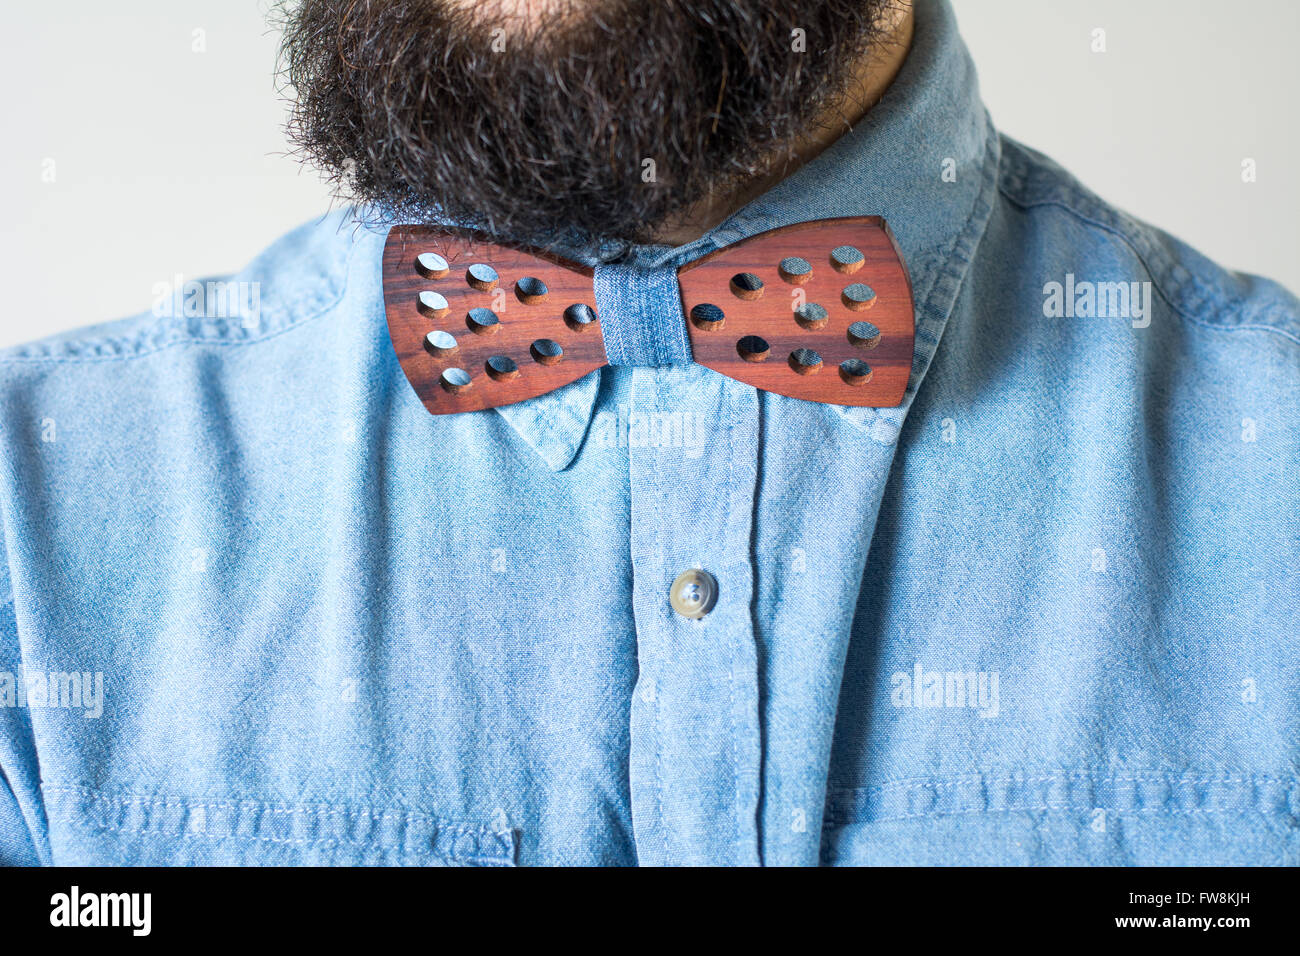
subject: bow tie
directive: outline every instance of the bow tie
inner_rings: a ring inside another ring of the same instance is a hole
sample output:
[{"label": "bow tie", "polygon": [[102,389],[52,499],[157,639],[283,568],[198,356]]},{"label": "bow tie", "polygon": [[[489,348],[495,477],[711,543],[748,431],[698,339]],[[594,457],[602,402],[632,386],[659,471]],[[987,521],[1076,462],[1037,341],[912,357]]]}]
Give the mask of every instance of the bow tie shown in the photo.
[{"label": "bow tie", "polygon": [[[535,249],[500,244],[473,230],[401,225],[390,230],[383,257],[383,288],[389,334],[401,367],[426,409],[437,415],[509,405],[553,391],[607,364],[665,365],[693,361],[740,382],[788,397],[836,405],[890,407],[902,402],[912,363],[914,320],[910,279],[896,243],[883,218],[851,217],[801,223],[758,234],[691,261],[646,287],[645,272],[628,267],[590,267]],[[661,335],[667,347],[638,353],[626,343],[637,335]]]}]

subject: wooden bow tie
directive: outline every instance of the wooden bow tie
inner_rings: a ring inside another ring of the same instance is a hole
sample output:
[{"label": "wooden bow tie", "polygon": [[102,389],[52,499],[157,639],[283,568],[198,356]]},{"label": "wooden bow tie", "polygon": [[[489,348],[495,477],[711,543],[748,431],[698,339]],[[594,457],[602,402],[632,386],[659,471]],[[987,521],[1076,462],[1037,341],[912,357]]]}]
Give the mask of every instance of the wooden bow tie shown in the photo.
[{"label": "wooden bow tie", "polygon": [[[660,321],[685,321],[694,361],[733,379],[783,396],[836,405],[893,407],[902,401],[913,361],[914,318],[910,280],[899,249],[883,218],[850,217],[795,224],[750,237],[677,268],[682,315],[661,317]],[[437,415],[508,405],[545,394],[609,364],[600,327],[591,268],[538,250],[499,245],[476,231],[399,225],[388,236],[383,259],[383,287],[389,335],[402,368],[425,408]]]}]

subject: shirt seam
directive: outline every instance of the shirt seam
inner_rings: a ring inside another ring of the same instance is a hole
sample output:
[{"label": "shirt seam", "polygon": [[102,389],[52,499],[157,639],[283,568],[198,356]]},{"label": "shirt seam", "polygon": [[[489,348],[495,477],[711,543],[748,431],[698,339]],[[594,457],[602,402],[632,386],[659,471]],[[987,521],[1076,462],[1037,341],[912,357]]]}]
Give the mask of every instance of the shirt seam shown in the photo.
[{"label": "shirt seam", "polygon": [[[859,420],[860,408],[832,406],[848,423],[863,432],[870,441],[885,447],[895,447],[900,436],[903,422],[927,375],[966,281],[992,212],[997,192],[1002,151],[996,130],[986,112],[984,116],[984,140],[979,182],[973,192],[971,203],[960,225],[946,239],[921,249],[912,258],[917,261],[916,271],[926,271],[928,280],[924,292],[919,294],[914,281],[914,340],[913,361],[916,356],[916,341],[928,343],[929,353],[913,389],[909,370],[909,391],[901,404],[893,409],[875,409],[869,420]],[[920,317],[943,287],[941,282],[951,277],[951,296],[940,312],[935,308],[938,334],[933,336],[923,325]],[[889,439],[877,436],[875,424],[886,421],[894,432]],[[948,265],[961,252],[961,265],[947,277]],[[887,415],[887,411],[894,411],[899,417]]]},{"label": "shirt seam", "polygon": [[[1151,278],[1153,286],[1174,312],[1190,323],[1209,330],[1229,333],[1242,330],[1271,332],[1300,345],[1300,337],[1278,326],[1257,322],[1246,322],[1230,325],[1209,321],[1175,291],[1178,287],[1167,275],[1170,265],[1177,267],[1177,262],[1158,249],[1143,249],[1132,232],[1089,213],[1082,206],[1096,204],[1087,194],[1069,182],[1054,180],[1054,186],[1066,196],[1031,196],[1025,176],[1028,167],[1042,168],[1029,159],[1009,158],[1006,175],[999,177],[998,190],[1008,201],[1025,210],[1048,206],[1060,208],[1081,222],[1107,233],[1119,240],[1133,253]],[[1189,271],[1182,285],[1190,285],[1200,299],[1207,302],[1218,297],[1197,277]],[[1234,315],[1246,315],[1246,300],[1234,298],[1227,301]],[[1158,271],[1151,264],[1158,260],[1165,268]]]},{"label": "shirt seam", "polygon": [[[183,335],[173,341],[124,354],[101,356],[48,355],[34,356],[0,355],[0,363],[15,365],[40,364],[52,365],[105,363],[143,358],[178,347],[197,346],[210,346],[233,347],[250,346],[269,341],[319,318],[335,308],[345,297],[350,281],[353,259],[360,243],[353,243],[344,264],[344,279],[337,292],[331,300],[300,318],[290,318],[279,328],[255,338],[236,340],[188,335]],[[125,341],[121,339],[105,338],[84,340],[85,345],[102,345]]]},{"label": "shirt seam", "polygon": [[[428,825],[438,832],[473,835],[481,839],[500,838],[501,834],[487,827],[467,824],[404,806],[379,807],[363,804],[322,801],[303,803],[272,801],[245,795],[236,795],[226,799],[206,798],[188,799],[170,795],[153,795],[131,791],[106,791],[82,785],[42,783],[42,794],[69,797],[90,803],[123,806],[135,805],[156,809],[171,809],[250,812],[261,814],[297,815],[307,818],[352,818],[383,822],[387,820],[408,820]],[[119,832],[178,837],[190,836],[241,841],[249,839],[278,843],[328,844],[379,848],[396,846],[380,841],[358,841],[329,836],[284,839],[240,834],[193,831],[175,832],[144,827],[116,826],[91,821],[90,825]],[[465,859],[462,855],[432,852],[436,855]]]},{"label": "shirt seam", "polygon": [[[226,834],[201,831],[168,832],[93,821],[78,821],[74,824],[82,828],[101,832],[120,833],[134,837],[168,841],[231,842],[238,846],[255,846],[259,844],[270,844],[276,846],[299,846],[325,850],[334,849],[372,851],[417,860],[435,859],[461,865],[506,866],[512,865],[507,856],[469,855],[441,852],[435,849],[408,848],[381,841],[363,842],[330,837],[296,838],[279,838],[255,834]],[[451,827],[454,832],[476,832]]]},{"label": "shirt seam", "polygon": [[[1030,775],[975,773],[936,778],[907,778],[864,787],[827,787],[827,827],[885,822],[892,820],[978,813],[1020,812],[1038,810],[1086,810],[1102,809],[1117,813],[1258,813],[1285,817],[1289,812],[1284,808],[1248,807],[1206,807],[1122,806],[1111,800],[1078,805],[1068,799],[1056,804],[1044,795],[1027,794],[1032,799],[1018,806],[1013,798],[1004,805],[961,806],[910,811],[873,813],[867,805],[875,798],[889,794],[946,793],[959,787],[1007,784],[1019,786],[1082,783],[1118,785],[1152,783],[1186,787],[1214,786],[1276,785],[1282,787],[1292,805],[1300,794],[1300,778],[1251,773],[1208,775],[1152,770],[1115,774],[1102,771],[1060,769],[1035,772]],[[830,812],[837,802],[850,802],[854,805]],[[1300,812],[1294,808],[1289,814],[1293,816]]]}]

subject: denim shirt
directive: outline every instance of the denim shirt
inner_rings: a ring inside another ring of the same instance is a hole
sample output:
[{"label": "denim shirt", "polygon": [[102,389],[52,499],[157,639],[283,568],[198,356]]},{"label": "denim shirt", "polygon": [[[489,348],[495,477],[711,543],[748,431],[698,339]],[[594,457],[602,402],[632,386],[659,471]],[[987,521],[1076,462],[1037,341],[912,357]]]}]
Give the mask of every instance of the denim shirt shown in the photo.
[{"label": "denim shirt", "polygon": [[[500,409],[433,417],[419,403],[393,355],[384,318],[380,261],[386,230],[342,210],[287,235],[233,278],[179,291],[148,314],[7,349],[0,358],[0,860],[43,864],[1159,864],[1300,862],[1300,469],[1300,303],[1275,283],[1222,270],[1176,240],[1107,206],[1045,157],[994,133],[948,7],[919,2],[913,52],[884,100],[827,151],[694,243],[634,249],[628,285],[765,229],[827,216],[884,215],[910,266],[918,323],[908,395],[900,408],[845,408],[766,394],[695,365],[644,362],[607,367],[545,396]],[[697,621],[671,609],[670,582],[693,566],[717,579],[717,607]],[[683,316],[661,304],[632,317],[650,328],[677,329]]]}]

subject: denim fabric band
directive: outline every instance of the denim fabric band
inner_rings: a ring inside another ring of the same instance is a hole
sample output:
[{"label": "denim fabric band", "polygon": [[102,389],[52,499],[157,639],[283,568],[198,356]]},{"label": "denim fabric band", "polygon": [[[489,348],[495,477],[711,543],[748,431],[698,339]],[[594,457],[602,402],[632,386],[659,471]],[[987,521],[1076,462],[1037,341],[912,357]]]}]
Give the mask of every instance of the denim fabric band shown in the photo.
[{"label": "denim fabric band", "polygon": [[675,267],[643,268],[625,265],[596,265],[594,275],[594,291],[608,362],[614,366],[644,366],[651,367],[689,364],[692,360]]}]

